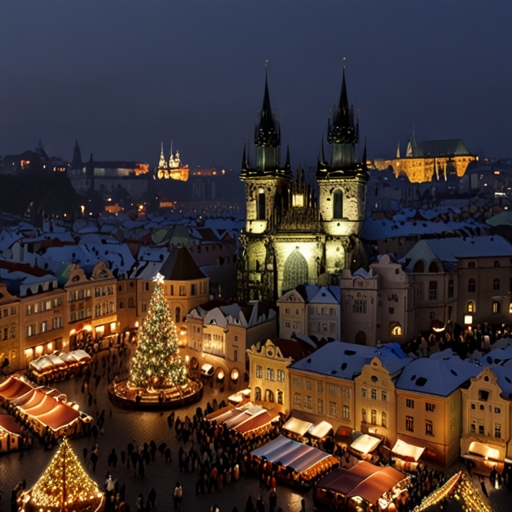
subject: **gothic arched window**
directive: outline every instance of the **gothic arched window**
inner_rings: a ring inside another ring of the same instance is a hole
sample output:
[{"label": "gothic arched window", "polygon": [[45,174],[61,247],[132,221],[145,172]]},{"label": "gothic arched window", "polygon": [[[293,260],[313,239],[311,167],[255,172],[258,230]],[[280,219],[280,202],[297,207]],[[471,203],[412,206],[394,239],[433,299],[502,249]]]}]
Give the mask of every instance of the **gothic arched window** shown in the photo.
[{"label": "gothic arched window", "polygon": [[258,220],[265,220],[266,218],[266,200],[264,191],[261,188],[258,192],[258,197],[257,202],[258,200],[257,209],[257,216]]},{"label": "gothic arched window", "polygon": [[284,293],[293,289],[300,284],[306,283],[308,280],[308,265],[305,258],[298,249],[295,249],[288,257],[285,263],[284,268],[283,293]]},{"label": "gothic arched window", "polygon": [[341,190],[338,189],[334,192],[333,197],[333,219],[340,219],[343,217],[342,198],[342,194]]}]

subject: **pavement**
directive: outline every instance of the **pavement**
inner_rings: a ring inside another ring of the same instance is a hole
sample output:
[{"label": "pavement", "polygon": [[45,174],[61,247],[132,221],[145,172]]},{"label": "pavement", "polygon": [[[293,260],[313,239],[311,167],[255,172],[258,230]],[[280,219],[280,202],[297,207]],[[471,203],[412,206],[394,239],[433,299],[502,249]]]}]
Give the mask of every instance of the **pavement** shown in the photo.
[{"label": "pavement", "polygon": [[[73,438],[70,442],[80,461],[84,463],[83,450],[86,446],[90,453],[95,444],[99,444],[100,455],[95,473],[85,462],[84,469],[102,488],[108,471],[122,484],[126,484],[126,500],[133,512],[138,495],[142,492],[145,503],[151,486],[156,490],[156,512],[172,510],[172,492],[176,482],[180,482],[183,488],[182,512],[209,512],[212,505],[216,504],[222,512],[231,512],[235,506],[242,512],[249,495],[256,501],[258,494],[262,494],[268,511],[268,490],[260,488],[258,478],[241,476],[240,480],[210,494],[195,495],[196,473],[180,473],[177,464],[179,445],[173,430],[169,429],[167,422],[168,413],[123,411],[110,404],[108,399],[106,378],[102,377],[97,389],[92,389],[96,402],[88,408],[86,397],[81,393],[82,380],[78,379],[58,383],[56,387],[68,396],[68,400],[79,402],[82,410],[97,418],[99,410],[105,409],[105,433],[96,437]],[[9,511],[11,490],[25,477],[28,489],[33,486],[49,464],[56,449],[47,452],[37,441],[33,449],[20,453],[16,452],[0,456],[0,490],[4,492],[0,503],[0,511]],[[167,465],[157,451],[156,460],[146,467],[144,479],[134,477],[133,469],[122,467],[119,459],[116,469],[108,468],[107,458],[113,447],[119,456],[130,441],[142,444],[152,440],[159,444],[165,441],[172,449],[172,463]],[[301,499],[304,498],[307,512],[313,512],[312,491],[304,495],[282,485],[278,485],[278,505],[285,511],[301,511]],[[193,415],[198,404],[203,407],[215,397],[219,403],[235,390],[226,389],[222,394],[218,388],[206,385],[202,402],[176,411],[176,416]],[[491,505],[496,512],[510,511],[512,494],[508,489],[492,490],[487,479]],[[479,490],[478,477],[473,477],[474,482]],[[459,469],[453,466],[448,473]]]}]

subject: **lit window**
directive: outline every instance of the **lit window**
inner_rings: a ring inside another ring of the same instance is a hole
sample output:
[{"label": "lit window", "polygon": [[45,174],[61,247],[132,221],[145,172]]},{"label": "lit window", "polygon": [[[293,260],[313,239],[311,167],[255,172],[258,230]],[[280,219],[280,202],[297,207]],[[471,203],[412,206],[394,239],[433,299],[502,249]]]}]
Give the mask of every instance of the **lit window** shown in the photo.
[{"label": "lit window", "polygon": [[414,432],[414,418],[410,416],[406,416],[406,430],[410,432]]},{"label": "lit window", "polygon": [[426,435],[433,436],[434,436],[433,429],[433,422],[430,420],[426,420]]},{"label": "lit window", "polygon": [[396,324],[392,327],[391,331],[391,335],[394,336],[402,336],[402,328],[400,324]]},{"label": "lit window", "polygon": [[343,405],[342,410],[342,415],[343,419],[348,420],[350,419],[350,411],[349,406],[345,405]]},{"label": "lit window", "polygon": [[371,423],[372,425],[376,425],[377,423],[377,412],[376,410],[372,410],[371,413]]},{"label": "lit window", "polygon": [[500,303],[496,301],[493,301],[492,306],[492,313],[495,314],[500,313]]}]

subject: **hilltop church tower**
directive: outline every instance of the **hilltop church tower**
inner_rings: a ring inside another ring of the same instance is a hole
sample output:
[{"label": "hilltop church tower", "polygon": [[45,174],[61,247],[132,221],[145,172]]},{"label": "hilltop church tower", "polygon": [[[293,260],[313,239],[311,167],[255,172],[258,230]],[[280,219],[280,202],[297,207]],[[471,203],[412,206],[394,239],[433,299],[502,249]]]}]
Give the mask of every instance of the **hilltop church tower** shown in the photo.
[{"label": "hilltop church tower", "polygon": [[365,159],[359,163],[355,157],[355,146],[358,141],[358,125],[354,125],[353,112],[349,109],[344,74],[339,106],[328,126],[328,141],[333,147],[330,164],[325,161],[323,147],[320,155],[316,177],[320,194],[319,200],[313,189],[307,182],[304,170],[300,166],[294,178],[290,168],[290,153],[288,147],[285,162],[281,167],[280,155],[281,135],[279,123],[271,109],[268,81],[266,77],[262,110],[255,127],[254,144],[256,153],[254,166],[250,164],[246,146],[244,145],[240,178],[245,183],[246,213],[246,226],[240,237],[243,252],[238,269],[238,300],[243,303],[254,300],[273,303],[286,292],[305,282],[328,284],[336,281],[343,268],[365,265],[366,257],[358,236],[363,227],[365,191],[368,178]]}]

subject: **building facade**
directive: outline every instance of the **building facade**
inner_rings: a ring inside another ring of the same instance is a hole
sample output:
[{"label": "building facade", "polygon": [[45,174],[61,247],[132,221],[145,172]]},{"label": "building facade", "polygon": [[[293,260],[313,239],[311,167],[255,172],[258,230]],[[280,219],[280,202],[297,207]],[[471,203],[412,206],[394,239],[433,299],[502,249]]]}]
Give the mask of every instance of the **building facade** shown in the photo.
[{"label": "building facade", "polygon": [[322,149],[318,163],[316,176],[319,192],[318,200],[306,180],[304,170],[300,167],[294,179],[291,171],[289,148],[283,167],[280,156],[280,126],[271,109],[268,87],[266,82],[263,104],[254,139],[256,154],[255,162],[251,165],[244,148],[242,168],[240,176],[245,185],[246,209],[246,226],[240,237],[243,250],[238,272],[238,300],[245,303],[251,300],[260,300],[273,303],[286,292],[305,282],[329,281],[346,267],[358,267],[365,262],[365,254],[358,237],[363,225],[366,184],[368,180],[365,155],[361,163],[355,158],[355,147],[358,142],[358,124],[354,122],[353,111],[349,106],[344,75],[338,108],[329,122],[327,141],[332,147],[332,156],[328,163]]}]

